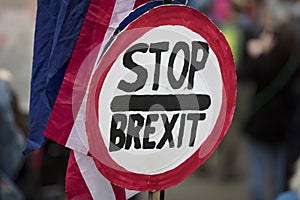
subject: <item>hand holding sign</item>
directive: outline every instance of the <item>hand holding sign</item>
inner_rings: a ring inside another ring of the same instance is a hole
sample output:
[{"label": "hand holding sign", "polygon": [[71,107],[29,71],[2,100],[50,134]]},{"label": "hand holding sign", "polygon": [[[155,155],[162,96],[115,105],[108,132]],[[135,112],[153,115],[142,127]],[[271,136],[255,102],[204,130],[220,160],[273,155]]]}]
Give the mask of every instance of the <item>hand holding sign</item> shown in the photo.
[{"label": "hand holding sign", "polygon": [[145,191],[165,189],[179,182],[191,173],[207,159],[216,148],[227,131],[232,118],[235,102],[236,79],[233,61],[229,46],[221,33],[207,18],[197,11],[184,6],[169,5],[155,8],[149,11],[128,25],[126,29],[117,36],[102,58],[91,82],[87,108],[87,131],[89,138],[90,152],[103,175],[116,184],[126,188]]}]

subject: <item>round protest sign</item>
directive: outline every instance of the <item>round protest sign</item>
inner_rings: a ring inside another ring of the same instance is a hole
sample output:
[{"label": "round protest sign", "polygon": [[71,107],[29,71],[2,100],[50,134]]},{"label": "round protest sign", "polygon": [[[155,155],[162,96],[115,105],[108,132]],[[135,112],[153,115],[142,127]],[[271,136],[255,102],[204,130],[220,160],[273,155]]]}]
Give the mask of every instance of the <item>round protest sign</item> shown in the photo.
[{"label": "round protest sign", "polygon": [[126,188],[144,191],[165,189],[178,183],[190,174],[206,160],[215,150],[228,129],[233,116],[236,94],[236,80],[235,69],[230,49],[223,35],[207,17],[192,8],[178,5],[165,5],[151,9],[128,25],[123,31],[118,34],[103,56],[89,86],[89,93],[87,102],[86,123],[90,153],[101,173],[113,183]]}]

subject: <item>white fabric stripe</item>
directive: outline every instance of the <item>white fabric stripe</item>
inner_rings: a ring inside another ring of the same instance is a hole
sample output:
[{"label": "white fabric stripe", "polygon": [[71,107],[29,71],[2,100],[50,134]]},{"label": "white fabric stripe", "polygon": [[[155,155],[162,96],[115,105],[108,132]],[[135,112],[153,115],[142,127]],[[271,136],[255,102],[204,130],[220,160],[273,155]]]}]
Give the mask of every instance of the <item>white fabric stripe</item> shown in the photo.
[{"label": "white fabric stripe", "polygon": [[[79,114],[85,111],[79,111],[76,119],[77,122],[74,121],[74,123],[71,131],[66,144],[65,146],[69,148],[77,151],[83,154],[87,155],[89,149],[88,140],[86,134],[81,134],[86,132],[85,122],[81,119],[79,121],[79,118],[82,118]],[[82,107],[80,107],[80,110],[82,110]],[[80,123],[78,122],[81,121]]]},{"label": "white fabric stripe", "polygon": [[105,34],[103,42],[101,45],[96,62],[93,69],[86,92],[75,120],[74,119],[74,124],[71,131],[65,146],[80,152],[86,154],[88,153],[89,149],[88,139],[86,133],[85,121],[86,105],[89,88],[90,83],[94,73],[97,67],[97,60],[99,59],[106,44],[118,26],[121,22],[132,10],[135,4],[135,0],[116,0],[116,2],[112,15],[109,26]]},{"label": "white fabric stripe", "polygon": [[138,191],[125,189],[126,199],[128,199],[134,196],[140,192]]},{"label": "white fabric stripe", "polygon": [[[95,164],[92,158],[90,157],[75,151],[72,152],[74,152],[74,156],[81,173],[84,180],[94,200],[95,199],[96,200],[101,198],[101,200],[115,200],[115,196],[110,182],[100,173]],[[125,189],[126,199],[128,199],[139,193],[139,191]]]},{"label": "white fabric stripe", "polygon": [[83,154],[74,151],[74,155],[79,168],[83,178],[94,200],[115,200],[115,196],[111,184],[98,170],[92,158]]}]

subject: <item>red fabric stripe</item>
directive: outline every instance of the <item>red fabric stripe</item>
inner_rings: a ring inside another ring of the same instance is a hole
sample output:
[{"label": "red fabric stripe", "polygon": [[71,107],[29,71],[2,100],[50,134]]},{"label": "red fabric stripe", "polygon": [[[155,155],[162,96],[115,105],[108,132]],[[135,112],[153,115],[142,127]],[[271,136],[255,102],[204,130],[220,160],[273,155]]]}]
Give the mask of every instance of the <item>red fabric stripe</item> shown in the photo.
[{"label": "red fabric stripe", "polygon": [[[108,1],[106,0],[91,0],[90,6],[84,22],[68,67],[60,90],[47,125],[44,134],[47,137],[63,145],[65,145],[83,99],[92,70],[98,54],[99,49],[105,35],[115,4],[115,0]],[[84,72],[80,72],[80,67],[84,68]],[[80,83],[80,87],[76,87],[76,83]],[[76,96],[72,95],[76,92]]]},{"label": "red fabric stripe", "polygon": [[143,4],[147,3],[148,2],[150,1],[148,0],[136,0],[135,3],[134,8],[136,8]]},{"label": "red fabric stripe", "polygon": [[76,160],[74,156],[74,152],[72,151],[70,151],[70,155],[67,169],[66,178],[66,184],[65,188],[67,196],[69,200],[93,200],[93,199],[82,176],[79,168],[77,164]]},{"label": "red fabric stripe", "polygon": [[112,189],[113,189],[116,200],[126,200],[126,198],[125,189],[111,183]]}]

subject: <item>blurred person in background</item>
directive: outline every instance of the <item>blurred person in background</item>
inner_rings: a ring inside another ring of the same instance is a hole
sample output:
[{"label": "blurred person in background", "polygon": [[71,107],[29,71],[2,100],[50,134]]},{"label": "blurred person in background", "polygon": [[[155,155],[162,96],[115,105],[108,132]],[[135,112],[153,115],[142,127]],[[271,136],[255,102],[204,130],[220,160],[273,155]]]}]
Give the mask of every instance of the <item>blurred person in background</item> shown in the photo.
[{"label": "blurred person in background", "polygon": [[65,198],[64,186],[65,170],[66,171],[68,156],[69,154],[67,149],[49,140],[45,144],[43,148],[30,154],[23,156],[22,152],[25,147],[25,138],[28,132],[28,116],[20,111],[18,98],[11,86],[12,76],[8,70],[0,68],[0,200],[20,200],[24,199],[31,200],[38,200],[42,199],[46,200],[63,199]]},{"label": "blurred person in background", "polygon": [[[246,106],[248,101],[249,92],[248,90],[249,86],[246,84],[242,84],[239,81],[239,74],[238,77],[236,110],[230,128],[221,143],[213,157],[208,160],[197,171],[199,175],[216,175],[216,177],[222,181],[236,181],[243,177],[244,171],[243,167],[244,163],[241,161],[244,157],[243,153],[245,146],[245,141],[241,134],[243,130],[241,125],[245,115]],[[243,66],[243,62],[244,36],[245,31],[251,26],[251,18],[252,0],[214,0],[212,1],[190,0],[189,5],[209,16],[219,29],[221,30],[230,46],[234,59],[235,65],[238,72]]]},{"label": "blurred person in background", "polygon": [[[249,24],[245,11],[247,7],[247,0],[217,0],[212,3],[211,11],[211,15],[212,19],[217,25],[223,33],[231,48],[235,64],[237,71],[242,65],[242,54],[244,46],[244,32]],[[241,177],[242,173],[240,166],[241,151],[240,151],[243,147],[241,133],[241,122],[244,115],[243,106],[241,106],[245,104],[245,98],[246,94],[239,91],[245,91],[243,85],[239,84],[239,80],[238,79],[237,90],[237,95],[236,108],[233,120],[226,136],[223,140],[218,149],[218,156],[217,160],[218,164],[217,171],[218,177],[223,181],[233,181]]]},{"label": "blurred person in background", "polygon": [[[285,183],[286,189],[289,189],[289,181],[291,177],[294,173],[296,160],[300,157],[300,101],[300,76],[299,73],[297,77],[296,75],[295,83],[292,89],[293,91],[293,97],[295,100],[295,111],[289,125],[286,141],[287,145],[286,144],[287,148],[286,169],[287,169]],[[295,46],[299,47],[300,45],[300,0],[294,0],[292,8],[292,16],[289,22],[295,33],[296,39],[296,44]],[[296,57],[295,62],[300,62],[299,59],[300,61],[299,54],[299,50],[296,51]]]},{"label": "blurred person in background", "polygon": [[0,133],[0,199],[11,200],[18,200],[24,198],[21,192],[17,186],[14,181],[18,175],[20,169],[23,163],[24,159],[22,153],[24,146],[24,137],[21,130],[17,125],[14,114],[13,109],[13,95],[12,91],[10,87],[10,81],[12,77],[10,73],[6,70],[0,68]]},{"label": "blurred person in background", "polygon": [[250,81],[254,88],[254,94],[250,101],[249,110],[245,126],[245,131],[249,139],[250,172],[249,177],[249,184],[250,200],[257,200],[274,199],[278,194],[284,190],[286,149],[286,137],[289,125],[296,108],[296,103],[293,89],[295,86],[297,77],[299,73],[299,63],[294,59],[297,51],[295,35],[292,29],[289,25],[289,8],[291,1],[274,1],[268,0],[260,1],[256,0],[256,12],[252,27],[246,35],[245,59],[242,77],[243,81]]},{"label": "blurred person in background", "polygon": [[[217,175],[216,177],[222,181],[236,181],[242,177],[244,172],[242,159],[244,158],[243,153],[245,145],[245,141],[241,134],[242,132],[241,123],[245,115],[245,106],[248,100],[248,90],[246,85],[239,82],[239,76],[238,76],[236,109],[233,120],[227,134],[222,141],[215,155],[206,162],[200,169],[202,175],[204,171],[208,175],[213,174]],[[231,49],[237,71],[243,67],[244,32],[250,27],[250,19],[248,11],[250,5],[249,0],[213,0],[206,6],[208,9],[207,14],[222,32],[224,35]]]}]

